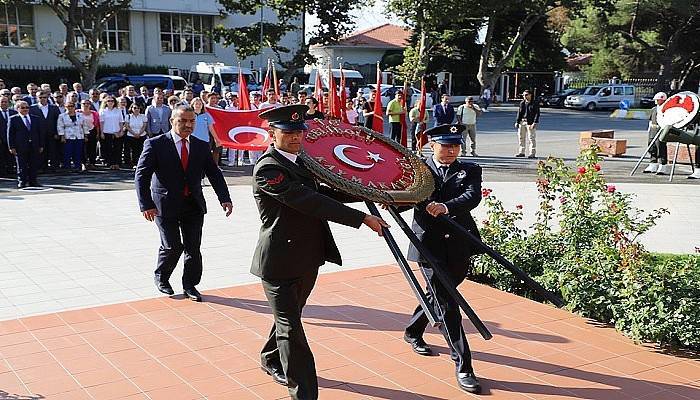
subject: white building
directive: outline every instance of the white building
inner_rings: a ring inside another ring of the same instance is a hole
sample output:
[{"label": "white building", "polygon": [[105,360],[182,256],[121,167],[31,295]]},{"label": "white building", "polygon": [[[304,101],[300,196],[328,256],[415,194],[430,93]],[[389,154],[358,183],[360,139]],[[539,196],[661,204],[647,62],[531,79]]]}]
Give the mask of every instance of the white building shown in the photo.
[{"label": "white building", "polygon": [[[376,82],[376,65],[387,52],[402,52],[407,46],[411,35],[411,31],[403,27],[386,23],[379,26],[355,32],[342,39],[336,44],[323,46],[317,45],[310,47],[310,53],[326,63],[330,60],[335,65],[340,58],[346,67],[360,71],[365,78],[367,82]],[[327,68],[324,64],[320,68]]]},{"label": "white building", "polygon": [[[186,68],[201,61],[231,64],[238,62],[232,48],[227,48],[215,43],[203,33],[208,29],[221,23],[227,27],[244,26],[261,20],[260,11],[253,15],[230,15],[220,18],[220,11],[223,7],[215,0],[132,0],[131,9],[121,12],[107,24],[103,41],[108,50],[100,62],[109,65],[122,65],[128,63],[143,65],[165,65],[171,67]],[[70,66],[67,61],[59,58],[54,54],[65,42],[65,27],[49,7],[41,5],[15,5],[0,4],[0,67],[17,66],[47,67]],[[281,44],[295,52],[303,39],[301,16],[299,20],[300,29],[287,35]],[[266,66],[266,59],[274,54],[268,50],[263,55],[241,60],[243,66],[257,68]],[[266,20],[275,14],[266,8],[262,13]],[[80,46],[82,37],[78,36],[75,44]]]}]

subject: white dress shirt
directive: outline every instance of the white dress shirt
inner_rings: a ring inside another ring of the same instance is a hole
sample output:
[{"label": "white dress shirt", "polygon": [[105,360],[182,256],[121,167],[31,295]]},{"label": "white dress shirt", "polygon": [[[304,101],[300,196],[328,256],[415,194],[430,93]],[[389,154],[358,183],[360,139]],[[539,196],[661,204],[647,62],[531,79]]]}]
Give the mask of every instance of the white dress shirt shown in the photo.
[{"label": "white dress shirt", "polygon": [[276,149],[279,153],[292,162],[296,164],[296,161],[298,157],[298,155],[284,151],[280,149]]},{"label": "white dress shirt", "polygon": [[[181,160],[182,158],[182,153],[181,155],[182,145],[180,141],[185,140],[185,145],[187,149],[188,153],[189,156],[190,152],[190,147],[189,136],[185,139],[184,139],[177,134],[173,131],[171,131],[171,132],[176,149]],[[189,157],[188,155],[188,159],[189,161]]]}]

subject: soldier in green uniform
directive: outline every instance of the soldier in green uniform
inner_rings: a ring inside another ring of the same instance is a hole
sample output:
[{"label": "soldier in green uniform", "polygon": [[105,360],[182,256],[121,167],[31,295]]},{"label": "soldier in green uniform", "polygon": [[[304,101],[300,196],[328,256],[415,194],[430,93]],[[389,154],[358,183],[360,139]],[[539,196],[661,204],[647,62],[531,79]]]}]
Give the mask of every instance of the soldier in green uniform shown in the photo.
[{"label": "soldier in green uniform", "polygon": [[261,368],[273,377],[274,382],[287,385],[292,399],[318,399],[318,385],[313,356],[305,335],[301,321],[302,309],[315,283],[319,267],[327,261],[341,265],[341,258],[328,225],[328,221],[359,228],[363,223],[381,235],[381,229],[388,226],[383,220],[346,206],[341,201],[354,200],[318,183],[297,156],[302,146],[303,131],[307,128],[303,117],[308,109],[306,105],[291,105],[266,111],[260,114],[261,118],[268,120],[273,143],[256,164],[254,170],[253,192],[262,222],[259,236],[250,272],[261,278],[264,291],[274,316],[274,323],[268,339],[261,352]]}]

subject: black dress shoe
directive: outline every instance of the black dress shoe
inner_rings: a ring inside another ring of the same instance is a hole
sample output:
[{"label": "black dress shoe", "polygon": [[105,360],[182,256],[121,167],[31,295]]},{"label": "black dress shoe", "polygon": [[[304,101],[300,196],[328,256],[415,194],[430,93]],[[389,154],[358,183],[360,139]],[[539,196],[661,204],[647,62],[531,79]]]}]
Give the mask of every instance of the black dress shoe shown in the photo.
[{"label": "black dress shoe", "polygon": [[266,373],[271,376],[274,382],[281,385],[285,386],[289,385],[287,379],[281,367],[272,367],[261,364],[261,369]]},{"label": "black dress shoe", "polygon": [[20,189],[28,187],[28,184],[26,183],[18,183],[17,188]]},{"label": "black dress shoe", "polygon": [[184,289],[184,295],[190,299],[197,302],[201,302],[202,301],[202,297],[201,293],[195,288],[194,287],[190,288]]},{"label": "black dress shoe", "polygon": [[413,351],[419,355],[428,356],[432,356],[433,354],[432,350],[428,344],[421,338],[413,338],[405,334],[404,336],[404,340],[411,345]]},{"label": "black dress shoe", "polygon": [[32,182],[28,185],[31,187],[42,187],[42,185],[35,181],[36,182]]},{"label": "black dress shoe", "polygon": [[160,281],[156,279],[155,282],[157,289],[161,292],[170,296],[174,295],[174,291],[170,284],[167,282],[160,282]]},{"label": "black dress shoe", "polygon": [[456,373],[457,382],[461,389],[470,393],[477,394],[481,392],[481,387],[479,382],[474,373]]}]

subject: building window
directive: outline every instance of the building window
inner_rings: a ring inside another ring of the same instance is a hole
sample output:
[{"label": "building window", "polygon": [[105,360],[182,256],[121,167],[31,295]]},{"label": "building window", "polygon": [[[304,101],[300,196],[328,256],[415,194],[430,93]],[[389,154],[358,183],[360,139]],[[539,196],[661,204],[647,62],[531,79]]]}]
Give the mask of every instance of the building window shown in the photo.
[{"label": "building window", "polygon": [[[128,11],[120,11],[108,20],[101,37],[101,43],[104,48],[109,51],[130,51],[129,24],[129,15]],[[87,40],[80,31],[79,29],[75,29],[75,46],[79,49],[88,49]],[[92,30],[93,26],[85,26],[85,30]],[[89,12],[88,9],[82,8],[80,12]]]},{"label": "building window", "polygon": [[161,52],[192,53],[212,53],[212,40],[206,35],[211,31],[213,23],[213,16],[200,15],[160,13],[160,26],[161,48]]},{"label": "building window", "polygon": [[35,42],[33,22],[33,10],[31,5],[16,5],[16,6],[4,4],[0,6],[0,46],[15,47],[35,47]]}]

